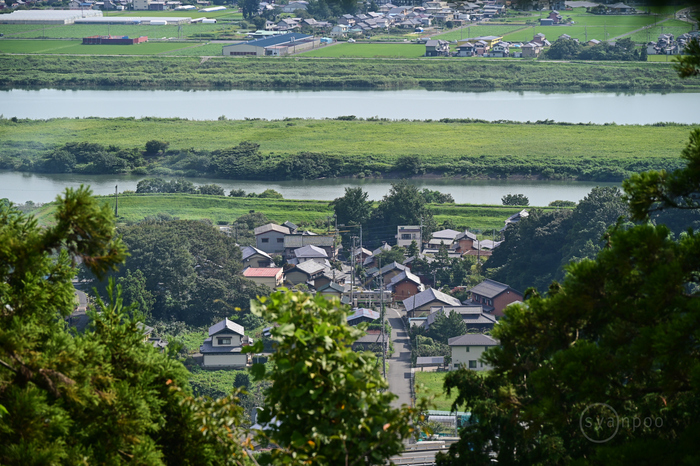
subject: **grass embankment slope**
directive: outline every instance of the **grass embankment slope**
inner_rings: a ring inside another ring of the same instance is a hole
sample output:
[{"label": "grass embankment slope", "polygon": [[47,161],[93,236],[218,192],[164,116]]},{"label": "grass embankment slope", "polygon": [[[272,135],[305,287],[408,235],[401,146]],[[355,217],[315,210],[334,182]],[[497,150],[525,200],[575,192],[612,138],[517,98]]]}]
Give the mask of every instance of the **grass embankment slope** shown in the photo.
[{"label": "grass embankment slope", "polygon": [[189,56],[34,56],[0,55],[0,73],[3,77],[2,88],[54,87],[69,88],[110,87],[148,89],[196,89],[200,88],[241,89],[259,89],[264,88],[287,89],[310,88],[343,89],[357,88],[376,89],[422,88],[472,91],[497,89],[606,90],[614,89],[667,91],[700,89],[700,80],[679,80],[671,64],[638,62],[568,63],[524,60],[458,59],[403,59],[393,60],[369,58],[362,59],[268,58],[244,58],[218,57],[207,60]]},{"label": "grass embankment slope", "polygon": [[[288,220],[298,224],[324,223],[333,212],[328,201],[306,200],[289,200],[238,198],[182,194],[119,194],[119,215],[118,222],[137,222],[147,217],[165,213],[181,219],[210,219],[214,224],[223,223],[231,223],[237,218],[252,211],[262,212],[273,222],[282,223]],[[506,218],[523,208],[508,206],[482,206],[458,204],[444,204],[442,205],[429,205],[438,224],[450,220],[460,227],[483,231],[502,228]],[[51,204],[46,204],[33,213],[41,223],[49,222],[55,207]],[[115,205],[113,197],[100,197],[104,202],[111,206]]]},{"label": "grass embankment slope", "polygon": [[[366,176],[393,173],[402,157],[418,157],[424,171],[472,178],[505,177],[517,175],[558,179],[618,180],[630,173],[649,169],[676,168],[681,162],[678,155],[687,143],[690,126],[638,126],[444,122],[430,121],[251,120],[221,121],[193,121],[177,119],[88,119],[0,120],[0,161],[5,169],[12,169],[25,158],[35,158],[65,143],[86,141],[106,145],[117,144],[123,148],[144,148],[146,142],[154,137],[169,142],[171,150],[197,149],[210,151],[234,146],[245,140],[258,143],[265,160],[271,166],[304,151],[342,157],[345,175],[357,175],[364,170]],[[178,167],[180,155],[149,158],[148,173],[176,176],[198,176]]]}]

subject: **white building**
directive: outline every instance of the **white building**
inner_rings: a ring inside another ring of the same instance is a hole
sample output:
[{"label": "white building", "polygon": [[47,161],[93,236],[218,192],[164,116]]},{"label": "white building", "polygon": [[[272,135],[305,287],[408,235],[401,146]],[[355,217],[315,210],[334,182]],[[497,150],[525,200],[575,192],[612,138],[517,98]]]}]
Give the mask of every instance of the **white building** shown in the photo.
[{"label": "white building", "polygon": [[205,368],[245,368],[250,361],[250,356],[242,352],[243,347],[251,344],[252,340],[248,337],[244,335],[244,327],[226,318],[224,320],[210,327],[208,333],[209,336],[200,347],[200,352],[203,356],[202,366]]},{"label": "white building", "polygon": [[486,350],[499,344],[498,341],[486,335],[480,334],[468,334],[448,339],[448,344],[450,347],[452,360],[450,369],[455,370],[461,367],[478,371],[489,370],[492,368],[481,360],[483,354]]}]

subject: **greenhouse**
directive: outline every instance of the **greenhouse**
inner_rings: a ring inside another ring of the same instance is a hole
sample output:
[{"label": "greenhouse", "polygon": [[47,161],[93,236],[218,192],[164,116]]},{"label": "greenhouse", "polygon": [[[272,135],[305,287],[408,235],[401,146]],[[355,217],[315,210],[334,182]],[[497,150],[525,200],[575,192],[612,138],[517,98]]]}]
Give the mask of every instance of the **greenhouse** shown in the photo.
[{"label": "greenhouse", "polygon": [[7,24],[72,24],[79,19],[91,17],[102,17],[102,12],[97,10],[23,10],[4,15],[0,15],[0,23]]}]

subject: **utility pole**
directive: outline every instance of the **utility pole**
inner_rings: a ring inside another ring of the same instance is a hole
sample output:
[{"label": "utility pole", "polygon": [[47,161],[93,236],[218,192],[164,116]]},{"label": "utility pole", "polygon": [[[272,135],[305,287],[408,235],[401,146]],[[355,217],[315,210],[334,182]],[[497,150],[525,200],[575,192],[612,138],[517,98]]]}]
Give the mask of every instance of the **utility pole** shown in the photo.
[{"label": "utility pole", "polygon": [[[380,282],[380,292],[381,308],[380,316],[381,324],[382,346],[381,344],[382,358],[382,366],[383,376],[386,381],[386,369],[385,358],[386,354],[385,335],[385,324],[384,293],[384,281],[383,277],[380,272],[379,278]],[[381,259],[379,263],[381,271]]]},{"label": "utility pole", "polygon": [[355,291],[355,281],[356,259],[356,242],[357,236],[352,236],[352,251],[351,262],[352,266],[351,277],[351,304],[353,308],[356,307],[354,295]]},{"label": "utility pole", "polygon": [[423,233],[423,218],[421,215],[420,222],[420,228],[419,247],[419,256],[422,251],[423,237],[422,231]]},{"label": "utility pole", "polygon": [[118,185],[115,185],[115,218],[119,217],[118,216]]}]

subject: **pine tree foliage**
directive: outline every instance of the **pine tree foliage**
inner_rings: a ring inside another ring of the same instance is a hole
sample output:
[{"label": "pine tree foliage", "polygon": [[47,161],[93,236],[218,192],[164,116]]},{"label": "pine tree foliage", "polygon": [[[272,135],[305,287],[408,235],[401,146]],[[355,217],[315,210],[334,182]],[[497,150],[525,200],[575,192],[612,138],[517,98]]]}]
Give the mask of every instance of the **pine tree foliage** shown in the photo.
[{"label": "pine tree foliage", "polygon": [[141,329],[132,309],[124,309],[119,289],[109,286],[109,303],[98,300],[97,309],[91,313],[91,325],[82,335],[70,330],[65,320],[76,304],[71,280],[76,275],[74,264],[79,260],[95,274],[102,275],[125,260],[125,247],[115,235],[112,211],[91,197],[89,189],[82,188],[68,191],[59,199],[55,225],[42,230],[33,218],[25,216],[10,205],[0,205],[0,415],[0,464],[111,464],[134,463],[149,465],[174,464],[244,464],[243,433],[238,430],[242,414],[235,396],[215,402],[196,400],[188,391],[188,373],[182,364],[144,343]]}]

